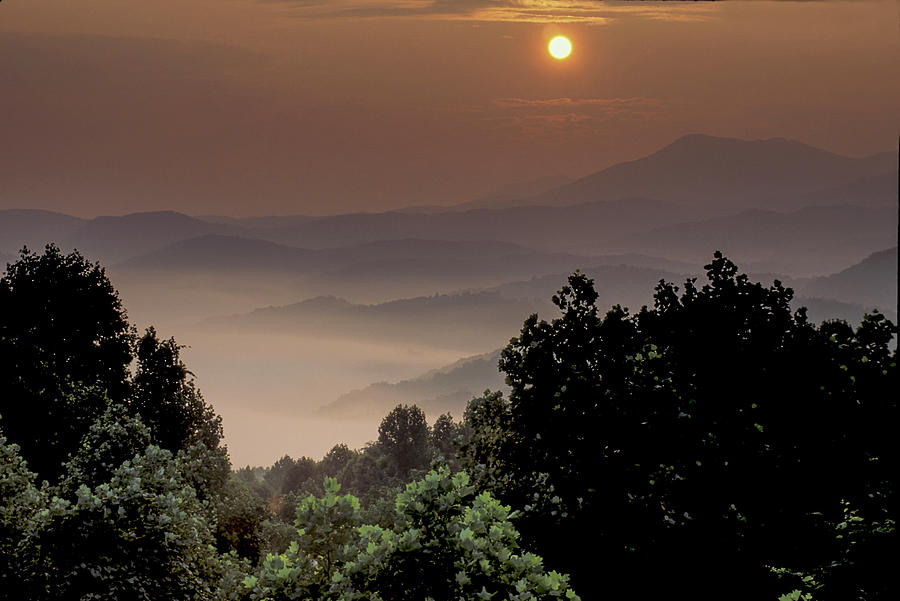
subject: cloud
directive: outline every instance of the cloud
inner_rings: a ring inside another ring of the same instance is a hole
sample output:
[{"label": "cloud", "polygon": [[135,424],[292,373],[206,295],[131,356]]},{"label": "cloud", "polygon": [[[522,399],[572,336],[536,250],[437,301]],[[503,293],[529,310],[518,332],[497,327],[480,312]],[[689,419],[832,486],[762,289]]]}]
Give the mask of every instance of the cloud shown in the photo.
[{"label": "cloud", "polygon": [[563,135],[581,137],[594,135],[608,128],[611,122],[645,122],[653,120],[666,112],[670,102],[647,97],[585,98],[550,98],[538,99],[505,97],[493,99],[488,106],[471,108],[470,115],[479,121],[489,123],[499,130],[517,136],[531,138]]},{"label": "cloud", "polygon": [[709,20],[705,10],[714,0],[699,2],[676,0],[661,2],[639,2],[632,0],[609,2],[601,0],[261,0],[270,3],[279,3],[289,7],[295,16],[308,19],[365,18],[416,18],[438,20],[462,20],[494,22],[568,23],[603,24],[612,18],[626,14],[642,16],[646,18],[682,21]]},{"label": "cloud", "polygon": [[662,105],[661,101],[657,99],[641,97],[621,98],[603,98],[575,99],[564,97],[562,98],[542,99],[498,98],[491,101],[494,106],[505,108],[516,108],[525,107],[530,108],[591,106],[620,109],[624,108],[631,109],[637,106],[645,107],[658,107]]}]

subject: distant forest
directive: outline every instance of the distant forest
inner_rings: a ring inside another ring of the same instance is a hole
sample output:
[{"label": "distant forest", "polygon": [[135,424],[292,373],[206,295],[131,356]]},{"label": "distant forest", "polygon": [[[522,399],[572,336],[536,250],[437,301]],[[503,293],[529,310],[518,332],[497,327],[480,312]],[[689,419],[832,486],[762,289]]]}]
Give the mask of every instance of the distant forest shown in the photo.
[{"label": "distant forest", "polygon": [[817,323],[792,305],[794,291],[777,280],[768,286],[753,281],[720,252],[705,267],[705,281],[658,282],[651,306],[633,312],[621,306],[598,307],[599,294],[589,276],[577,271],[553,297],[554,319],[523,315],[520,331],[498,355],[509,393],[488,391],[469,402],[461,422],[445,414],[429,425],[421,409],[402,400],[381,421],[376,441],[359,450],[338,443],[321,459],[284,457],[271,466],[234,468],[224,447],[222,421],[196,387],[176,341],[130,325],[117,292],[101,265],[49,244],[41,254],[23,249],[0,280],[0,599],[370,600],[733,599],[896,600],[898,426],[896,325],[875,311],[855,325],[834,318]]}]

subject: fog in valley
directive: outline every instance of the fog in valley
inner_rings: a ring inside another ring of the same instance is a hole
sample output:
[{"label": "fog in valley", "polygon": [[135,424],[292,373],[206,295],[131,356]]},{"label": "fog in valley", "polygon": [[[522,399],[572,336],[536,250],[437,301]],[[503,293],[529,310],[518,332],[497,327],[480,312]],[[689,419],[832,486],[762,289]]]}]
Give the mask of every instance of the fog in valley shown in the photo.
[{"label": "fog in valley", "polygon": [[22,245],[37,250],[50,241],[104,264],[131,320],[141,330],[150,325],[187,347],[183,355],[205,397],[223,417],[228,447],[234,465],[268,465],[282,455],[320,457],[338,441],[357,448],[376,438],[378,421],[398,403],[419,404],[431,421],[447,411],[459,420],[470,397],[505,386],[497,367],[498,353],[532,313],[554,318],[551,298],[576,268],[596,280],[600,306],[624,305],[634,312],[653,303],[653,289],[660,280],[682,284],[688,277],[700,277],[714,250],[721,250],[755,280],[769,286],[776,278],[795,290],[795,307],[806,306],[813,321],[839,317],[854,323],[872,309],[896,319],[897,227],[896,151],[853,159],[782,139],[747,141],[694,135],[683,137],[646,158],[614,166],[574,181],[559,178],[509,187],[512,192],[441,207],[423,205],[399,211],[318,216],[231,217],[159,212],[81,218],[40,210],[0,211],[0,259],[11,262]]}]

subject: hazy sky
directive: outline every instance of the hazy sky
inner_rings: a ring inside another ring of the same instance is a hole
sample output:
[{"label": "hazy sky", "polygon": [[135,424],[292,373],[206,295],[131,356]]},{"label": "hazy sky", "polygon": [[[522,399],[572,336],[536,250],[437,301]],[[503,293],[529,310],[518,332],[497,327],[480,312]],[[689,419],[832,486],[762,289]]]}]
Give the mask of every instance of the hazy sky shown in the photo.
[{"label": "hazy sky", "polygon": [[[464,201],[509,184],[552,174],[576,176],[647,154],[689,131],[745,138],[787,137],[853,156],[894,149],[900,129],[900,17],[896,1],[621,3],[572,0],[14,0],[0,2],[0,208],[46,208],[86,216],[168,208],[194,214],[316,214]],[[572,38],[575,50],[569,59],[557,62],[545,52],[548,39],[559,32]]]}]

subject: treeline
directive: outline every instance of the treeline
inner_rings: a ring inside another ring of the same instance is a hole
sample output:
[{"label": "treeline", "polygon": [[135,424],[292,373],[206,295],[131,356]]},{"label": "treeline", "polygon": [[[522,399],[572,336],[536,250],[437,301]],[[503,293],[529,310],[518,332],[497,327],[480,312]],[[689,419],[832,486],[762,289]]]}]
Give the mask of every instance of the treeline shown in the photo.
[{"label": "treeline", "polygon": [[400,404],[381,421],[377,441],[358,451],[338,444],[322,460],[284,457],[269,468],[230,469],[219,419],[196,390],[174,340],[160,340],[153,329],[136,334],[101,267],[51,246],[41,255],[24,251],[0,282],[0,519],[0,596],[19,599],[263,599],[504,600],[633,598],[878,600],[898,597],[892,564],[900,553],[896,536],[898,452],[897,353],[889,348],[897,328],[877,312],[855,329],[838,320],[812,325],[802,309],[791,310],[792,291],[776,281],[770,288],[751,282],[718,252],[709,266],[705,285],[659,283],[653,307],[631,313],[619,306],[601,315],[593,282],[577,272],[553,299],[560,315],[548,323],[531,315],[500,356],[511,392],[507,398],[492,392],[471,401],[461,423],[445,414],[429,427],[419,408]]},{"label": "treeline", "polygon": [[309,495],[320,496],[325,493],[324,484],[326,478],[332,478],[340,482],[343,490],[359,498],[365,512],[378,524],[390,519],[393,512],[393,497],[411,481],[423,476],[432,467],[443,466],[454,472],[459,471],[458,449],[464,437],[464,426],[449,414],[440,415],[430,427],[423,411],[416,406],[399,405],[382,420],[378,430],[378,439],[361,450],[350,449],[345,443],[337,444],[319,461],[308,457],[292,458],[286,455],[269,467],[245,467],[235,470],[235,477],[242,482],[289,524],[293,523],[296,506]]}]

